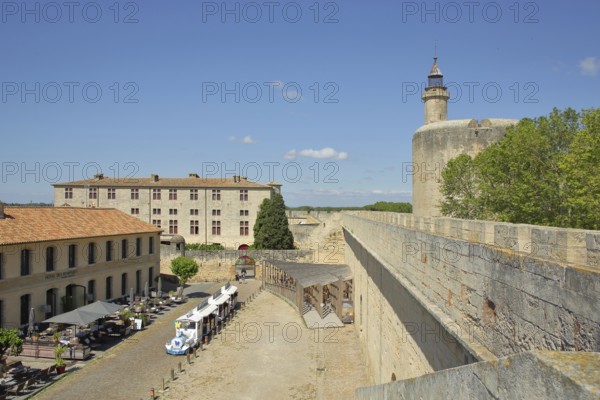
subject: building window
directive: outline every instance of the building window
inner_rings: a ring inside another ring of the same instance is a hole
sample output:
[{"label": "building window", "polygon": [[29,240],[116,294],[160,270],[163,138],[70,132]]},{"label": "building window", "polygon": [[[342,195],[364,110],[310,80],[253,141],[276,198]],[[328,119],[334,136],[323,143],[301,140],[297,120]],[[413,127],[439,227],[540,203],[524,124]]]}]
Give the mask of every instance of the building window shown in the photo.
[{"label": "building window", "polygon": [[141,270],[137,270],[136,273],[136,281],[135,292],[137,293],[141,293],[142,289],[141,288],[142,272]]},{"label": "building window", "polygon": [[243,236],[248,236],[249,234],[249,222],[247,221],[240,221],[240,235]]},{"label": "building window", "polygon": [[190,209],[190,215],[194,216],[198,216],[199,214],[199,210],[197,209]]},{"label": "building window", "polygon": [[[121,277],[121,295],[126,295],[127,293],[127,273],[123,273]],[[132,300],[134,299],[130,299],[130,303]]]},{"label": "building window", "polygon": [[221,221],[212,221],[212,235],[221,235]]},{"label": "building window", "polygon": [[139,189],[131,189],[131,200],[139,200]]},{"label": "building window", "polygon": [[152,219],[152,224],[157,227],[160,228],[161,228],[161,220],[154,219],[153,221]]},{"label": "building window", "polygon": [[73,188],[65,188],[64,194],[64,198],[67,199],[72,199],[73,197]]},{"label": "building window", "polygon": [[177,215],[177,209],[169,209],[169,215]]},{"label": "building window", "polygon": [[[0,253],[0,280],[3,279],[4,272],[3,261],[3,253]],[[1,320],[0,322],[0,327],[2,327]],[[1,309],[0,311],[1,313]]]},{"label": "building window", "polygon": [[148,281],[150,286],[153,286],[153,277],[154,279],[153,272],[153,267],[149,267],[148,272]]},{"label": "building window", "polygon": [[68,250],[68,267],[71,268],[75,268],[76,264],[76,245],[72,244],[70,244]]},{"label": "building window", "polygon": [[21,326],[26,325],[28,324],[31,305],[31,301],[29,293],[21,296],[20,301],[20,324]]},{"label": "building window", "polygon": [[197,220],[194,220],[190,221],[190,234],[193,235],[198,235],[199,233],[199,221]]},{"label": "building window", "polygon": [[108,188],[107,197],[108,200],[115,200],[116,198],[116,189],[114,188]]},{"label": "building window", "polygon": [[122,259],[126,259],[128,256],[128,240],[126,239],[122,239],[121,244],[121,257]]},{"label": "building window", "polygon": [[90,200],[94,200],[97,199],[97,188],[89,188],[89,198]]},{"label": "building window", "polygon": [[113,297],[112,290],[112,276],[111,278],[110,276],[106,278],[106,290],[105,292],[107,301]]},{"label": "building window", "polygon": [[87,293],[88,301],[91,302],[95,301],[96,299],[95,292],[96,294],[95,285],[95,280],[91,280],[89,281],[88,282]]},{"label": "building window", "polygon": [[178,234],[178,221],[176,220],[169,220],[169,234]]},{"label": "building window", "polygon": [[46,271],[49,272],[54,271],[55,267],[55,248],[51,246],[50,246],[46,248]]},{"label": "building window", "polygon": [[3,306],[3,302],[4,301],[0,300],[0,327],[3,327],[4,325]]},{"label": "building window", "polygon": [[149,237],[148,246],[148,250],[149,254],[154,254],[154,237]]},{"label": "building window", "polygon": [[152,213],[154,215],[161,215],[161,209],[159,208],[153,208]]},{"label": "building window", "polygon": [[134,215],[139,215],[139,208],[131,208],[131,214]]},{"label": "building window", "polygon": [[30,274],[30,250],[26,249],[22,249],[24,250],[21,250],[21,276],[25,276]]},{"label": "building window", "polygon": [[212,192],[212,200],[217,201],[221,200],[221,191],[219,190],[213,189]]},{"label": "building window", "polygon": [[246,189],[242,190],[240,190],[240,201],[248,201],[248,190]]},{"label": "building window", "polygon": [[95,243],[89,243],[88,246],[88,264],[94,264],[96,261],[96,247]]},{"label": "building window", "polygon": [[221,214],[221,210],[219,209],[213,209],[212,212],[212,216],[220,216]]},{"label": "building window", "polygon": [[108,262],[112,261],[112,256],[113,242],[111,241],[106,241],[106,261]]},{"label": "building window", "polygon": [[240,216],[249,216],[249,210],[240,210]]},{"label": "building window", "polygon": [[155,200],[161,200],[161,189],[152,189],[152,199]]},{"label": "building window", "polygon": [[136,238],[136,256],[138,256],[138,257],[142,255],[142,239],[140,238]]},{"label": "building window", "polygon": [[190,200],[198,200],[198,189],[191,189],[190,192]]},{"label": "building window", "polygon": [[177,200],[177,190],[175,189],[169,189],[169,200]]}]

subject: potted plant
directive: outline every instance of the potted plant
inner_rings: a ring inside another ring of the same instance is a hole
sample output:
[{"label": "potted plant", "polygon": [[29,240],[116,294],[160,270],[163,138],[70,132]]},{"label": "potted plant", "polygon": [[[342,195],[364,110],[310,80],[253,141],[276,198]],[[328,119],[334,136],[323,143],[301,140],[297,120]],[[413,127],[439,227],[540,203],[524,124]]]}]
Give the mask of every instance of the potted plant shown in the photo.
[{"label": "potted plant", "polygon": [[39,341],[40,336],[39,332],[35,331],[33,333],[32,331],[31,338],[34,343],[35,343]]},{"label": "potted plant", "polygon": [[67,348],[67,346],[60,344],[59,344],[55,347],[54,351],[55,359],[55,364],[57,368],[57,374],[59,374],[64,373],[66,368],[66,364],[62,357]]},{"label": "potted plant", "polygon": [[56,332],[52,335],[52,339],[54,343],[58,343],[61,336],[61,333],[58,331]]}]

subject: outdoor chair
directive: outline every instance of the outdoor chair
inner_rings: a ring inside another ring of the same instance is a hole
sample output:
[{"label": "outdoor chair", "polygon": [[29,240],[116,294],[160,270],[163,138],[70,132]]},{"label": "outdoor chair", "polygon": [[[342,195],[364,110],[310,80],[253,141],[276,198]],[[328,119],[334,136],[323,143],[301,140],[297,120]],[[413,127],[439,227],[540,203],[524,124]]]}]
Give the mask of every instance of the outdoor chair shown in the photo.
[{"label": "outdoor chair", "polygon": [[7,393],[16,395],[17,396],[24,390],[26,383],[26,381],[22,381],[24,382],[19,383],[8,389],[7,388]]},{"label": "outdoor chair", "polygon": [[37,376],[37,380],[43,382],[47,382],[49,377],[48,374],[49,376],[50,367],[49,367],[40,371],[39,375]]},{"label": "outdoor chair", "polygon": [[48,375],[49,376],[56,373],[56,365],[53,365],[49,368]]},{"label": "outdoor chair", "polygon": [[37,380],[37,375],[36,377],[32,377],[28,378],[26,382],[26,389],[36,390]]}]

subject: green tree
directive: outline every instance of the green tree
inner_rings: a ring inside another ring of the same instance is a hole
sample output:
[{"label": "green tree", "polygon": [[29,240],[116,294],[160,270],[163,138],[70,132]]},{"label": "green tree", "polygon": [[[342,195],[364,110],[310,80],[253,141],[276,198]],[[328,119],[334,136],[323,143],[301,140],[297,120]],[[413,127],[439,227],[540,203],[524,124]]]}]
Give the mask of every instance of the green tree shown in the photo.
[{"label": "green tree", "polygon": [[449,161],[442,171],[442,175],[440,190],[444,198],[440,204],[440,210],[443,215],[466,219],[483,219],[483,207],[480,198],[480,194],[478,186],[479,182],[479,176],[473,160],[469,155],[462,154],[457,157]]},{"label": "green tree", "polygon": [[193,260],[189,258],[180,256],[172,260],[171,265],[171,271],[178,277],[180,285],[184,286],[187,281],[198,273],[198,264]]},{"label": "green tree", "polygon": [[285,204],[283,198],[280,194],[274,194],[271,199],[265,199],[262,203],[253,229],[254,233],[254,246],[258,249],[269,249],[278,250],[293,249],[294,245],[294,238],[289,228],[288,221],[285,210]]},{"label": "green tree", "polygon": [[462,155],[449,162],[442,173],[441,190],[444,198],[440,204],[442,214],[464,218],[483,218],[518,223],[597,229],[600,223],[598,202],[600,190],[600,183],[597,172],[600,168],[600,113],[598,109],[582,111],[581,115],[572,109],[561,111],[554,109],[548,116],[521,120],[516,126],[508,128],[504,138],[477,155],[473,161]]},{"label": "green tree", "polygon": [[23,341],[19,336],[19,331],[15,329],[6,329],[0,328],[0,356],[3,356],[10,350],[13,355],[21,354]]},{"label": "green tree", "polygon": [[363,209],[373,211],[397,212],[400,213],[412,213],[412,204],[404,202],[385,202],[381,201],[370,205],[363,206]]},{"label": "green tree", "polygon": [[565,184],[568,195],[565,202],[568,211],[564,218],[564,225],[576,228],[598,230],[600,229],[600,109],[582,111],[581,120],[583,127],[575,136],[570,146],[569,152],[561,161],[560,168],[565,177]]}]

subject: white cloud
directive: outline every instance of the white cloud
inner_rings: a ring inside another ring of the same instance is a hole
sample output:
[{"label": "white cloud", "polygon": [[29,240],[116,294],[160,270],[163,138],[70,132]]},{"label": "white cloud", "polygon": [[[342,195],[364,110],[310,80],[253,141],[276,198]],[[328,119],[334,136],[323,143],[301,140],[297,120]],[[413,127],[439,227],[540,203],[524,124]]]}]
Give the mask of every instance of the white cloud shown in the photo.
[{"label": "white cloud", "polygon": [[284,155],[284,159],[295,159],[299,155],[303,157],[309,158],[324,159],[333,159],[344,160],[348,158],[348,152],[339,152],[334,149],[330,147],[326,147],[319,150],[309,149],[305,149],[298,152],[294,149],[289,151]]},{"label": "white cloud", "polygon": [[243,144],[251,144],[255,143],[254,139],[249,135],[247,135],[243,137],[240,142]]},{"label": "white cloud", "polygon": [[242,144],[253,144],[257,142],[251,137],[253,136],[250,135],[246,135],[240,138],[234,135],[230,135],[227,140],[232,142],[236,142]]},{"label": "white cloud", "polygon": [[595,57],[588,57],[580,61],[579,65],[581,72],[584,76],[596,76],[600,70],[600,61]]},{"label": "white cloud", "polygon": [[296,150],[294,149],[293,149],[289,151],[282,157],[287,160],[292,160],[296,158],[297,154]]}]

